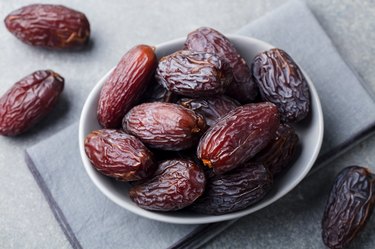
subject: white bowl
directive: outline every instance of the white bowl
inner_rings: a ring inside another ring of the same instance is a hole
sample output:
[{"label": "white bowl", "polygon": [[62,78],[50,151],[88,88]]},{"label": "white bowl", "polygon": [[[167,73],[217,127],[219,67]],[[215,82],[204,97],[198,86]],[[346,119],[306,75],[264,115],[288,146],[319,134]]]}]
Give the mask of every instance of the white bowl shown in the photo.
[{"label": "white bowl", "polygon": [[[323,136],[323,117],[322,110],[319,98],[315,88],[308,76],[304,73],[310,88],[311,98],[311,116],[305,121],[296,125],[296,129],[302,146],[301,152],[294,164],[284,175],[275,180],[272,191],[261,201],[243,210],[227,214],[219,215],[209,215],[199,214],[187,211],[161,212],[150,211],[142,209],[132,202],[128,195],[128,184],[117,181],[103,175],[93,168],[84,150],[84,142],[85,136],[94,130],[101,128],[98,123],[96,116],[97,103],[100,91],[105,81],[113,69],[99,81],[89,95],[85,103],[80,117],[79,134],[79,142],[80,152],[84,166],[90,178],[102,193],[118,205],[138,215],[163,222],[185,224],[196,224],[216,222],[238,218],[254,212],[263,208],[269,205],[282,197],[294,188],[306,175],[313,165],[317,157],[321,147]],[[275,47],[267,43],[253,38],[233,35],[226,36],[232,41],[240,53],[250,65],[252,60],[256,54]],[[156,55],[160,58],[182,48],[185,38],[180,38],[156,46]]]}]

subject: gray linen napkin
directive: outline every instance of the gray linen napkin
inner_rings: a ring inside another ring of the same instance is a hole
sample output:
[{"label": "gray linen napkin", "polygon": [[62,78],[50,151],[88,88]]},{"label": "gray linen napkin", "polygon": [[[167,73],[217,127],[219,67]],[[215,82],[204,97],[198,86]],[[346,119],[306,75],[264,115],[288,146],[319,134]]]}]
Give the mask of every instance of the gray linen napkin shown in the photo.
[{"label": "gray linen napkin", "polygon": [[[45,196],[59,224],[74,248],[164,248],[168,247],[179,248],[193,248],[199,246],[233,223],[233,221],[198,226],[194,225],[177,225],[163,223],[142,218],[119,207],[106,198],[92,183],[85,172],[80,159],[78,144],[78,126],[74,124],[57,134],[26,150],[26,160],[29,167]],[[317,89],[322,102],[325,121],[325,133],[324,142],[317,166],[321,165],[329,159],[335,156],[340,152],[369,135],[375,130],[375,109],[374,100],[355,74],[342,59],[329,39],[307,7],[301,2],[292,1],[268,14],[240,30],[239,34],[250,36],[264,40],[287,51],[301,65],[311,78]],[[256,225],[261,226],[263,222],[259,220]],[[282,204],[293,205],[291,201]]]}]

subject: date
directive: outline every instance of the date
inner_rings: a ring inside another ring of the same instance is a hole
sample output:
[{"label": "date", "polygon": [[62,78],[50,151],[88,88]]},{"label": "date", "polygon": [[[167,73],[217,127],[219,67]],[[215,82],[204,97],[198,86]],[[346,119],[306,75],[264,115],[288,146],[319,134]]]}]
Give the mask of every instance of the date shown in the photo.
[{"label": "date", "polygon": [[227,63],[220,59],[220,57],[214,54],[203,52],[194,52],[186,50],[181,50],[160,59],[156,72],[156,77],[160,84],[170,91],[179,95],[191,97],[210,96],[224,93],[226,88],[232,80],[233,75],[231,69]]},{"label": "date", "polygon": [[327,204],[324,213],[322,221],[322,235],[325,245],[332,249],[340,249],[346,247],[358,234],[364,227],[367,221],[370,217],[374,207],[375,201],[375,197],[374,193],[375,187],[375,176],[367,168],[356,166],[351,166],[344,169],[339,173],[331,190]]},{"label": "date", "polygon": [[265,102],[265,103],[248,104],[237,108],[216,122],[216,124],[208,129],[204,136],[200,139],[197,151],[198,158],[200,158],[205,166],[212,168],[215,174],[222,174],[235,168],[247,161],[263,149],[274,137],[279,126],[279,116],[277,108],[274,104]]},{"label": "date", "polygon": [[273,181],[271,173],[261,164],[247,164],[242,167],[225,174],[212,177],[207,179],[206,189],[204,193],[190,208],[194,211],[200,213],[217,215],[229,213],[242,210],[254,204],[264,198],[271,189]]},{"label": "date", "polygon": [[261,163],[266,166],[273,175],[276,175],[284,172],[288,169],[295,158],[299,139],[297,134],[295,132],[294,128],[287,124],[280,124],[275,136],[269,144],[261,151],[255,155],[253,159],[251,159],[252,162]]},{"label": "date", "polygon": [[200,51],[212,53],[219,55],[224,61],[228,63],[233,71],[233,79],[227,89],[226,93],[233,98],[243,103],[253,102],[256,98],[258,94],[257,86],[251,76],[251,71],[244,58],[240,55],[231,41],[221,33],[211,28],[206,27],[202,27],[190,33],[189,33],[184,45],[186,49],[193,51]]},{"label": "date", "polygon": [[286,52],[277,48],[275,48],[261,53],[254,58],[252,66],[253,75],[257,83],[263,100],[274,103],[279,109],[281,120],[284,122],[297,122],[303,120],[308,114],[310,110],[310,95],[308,85],[302,72],[298,66]]},{"label": "date", "polygon": [[21,134],[27,131],[45,117],[55,106],[64,87],[64,78],[52,70],[39,70],[27,76],[14,84],[0,99],[0,135],[13,136]]},{"label": "date", "polygon": [[137,102],[151,81],[152,77],[157,65],[157,59],[153,48],[147,45],[139,45],[134,47],[124,55],[103,86],[100,93],[97,110],[97,118],[100,125],[105,128],[117,128],[121,127],[121,121],[124,116]]},{"label": "date", "polygon": [[169,91],[167,89],[157,82],[157,80],[153,78],[153,79],[147,89],[142,99],[142,102],[165,102],[172,103],[176,101],[177,97],[176,95]]},{"label": "date", "polygon": [[105,175],[121,181],[131,181],[140,180],[148,177],[157,169],[153,159],[153,155],[139,139],[120,130],[103,129],[93,131],[86,137],[84,147],[85,145],[85,152],[95,169]]},{"label": "date", "polygon": [[183,98],[178,101],[179,104],[196,112],[202,115],[205,119],[208,126],[211,126],[215,124],[216,120],[225,115],[239,106],[241,105],[235,100],[223,95],[219,96],[211,97],[204,98],[194,99]]},{"label": "date", "polygon": [[132,187],[129,191],[130,198],[139,206],[144,209],[160,211],[169,211],[178,210],[190,205],[199,197],[203,194],[206,180],[203,172],[193,161],[185,160],[169,160],[161,163],[152,178],[148,181]]},{"label": "date", "polygon": [[186,149],[192,146],[199,138],[206,128],[206,124],[204,119],[201,115],[197,114],[193,111],[176,104],[157,102],[153,102],[151,103],[145,103],[134,107],[127,113],[123,120],[123,129],[130,134],[134,135],[151,148],[176,151]]},{"label": "date", "polygon": [[9,31],[19,39],[25,43],[31,45],[57,49],[78,48],[82,47],[88,43],[90,35],[90,25],[88,19],[83,13],[61,5],[43,4],[32,4],[13,11],[4,20],[6,26]]}]

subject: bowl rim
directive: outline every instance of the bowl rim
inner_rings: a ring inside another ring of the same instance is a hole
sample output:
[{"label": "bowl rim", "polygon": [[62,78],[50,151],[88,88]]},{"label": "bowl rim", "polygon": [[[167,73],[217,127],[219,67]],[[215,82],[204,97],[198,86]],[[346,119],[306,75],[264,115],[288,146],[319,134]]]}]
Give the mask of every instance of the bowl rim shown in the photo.
[{"label": "bowl rim", "polygon": [[[317,115],[317,121],[318,138],[311,156],[302,171],[295,180],[293,178],[293,183],[284,188],[274,196],[268,200],[257,205],[251,206],[245,209],[231,213],[219,215],[214,215],[207,217],[174,217],[166,215],[167,213],[151,211],[140,208],[124,201],[109,190],[105,186],[97,176],[97,172],[92,166],[86,155],[84,148],[84,140],[86,135],[83,131],[87,125],[87,120],[85,117],[91,108],[89,104],[93,102],[105,81],[114,69],[114,67],[105,74],[96,84],[89,94],[85,102],[81,112],[79,124],[79,146],[81,158],[85,169],[89,177],[94,184],[105,196],[118,205],[133,213],[150,219],[168,223],[181,224],[203,224],[228,220],[242,217],[249,214],[253,213],[270,205],[278,200],[294,189],[306,176],[316,161],[322,145],[324,132],[324,123],[322,107],[319,96],[313,83],[310,78],[305,72],[302,67],[299,66],[303,73],[309,86],[311,94],[315,98],[317,107],[314,111]],[[225,35],[230,39],[242,40],[244,42],[254,42],[267,47],[274,47],[273,45],[255,38],[239,35]],[[186,39],[186,37],[181,37],[157,45],[156,47],[165,47],[182,41]]]}]

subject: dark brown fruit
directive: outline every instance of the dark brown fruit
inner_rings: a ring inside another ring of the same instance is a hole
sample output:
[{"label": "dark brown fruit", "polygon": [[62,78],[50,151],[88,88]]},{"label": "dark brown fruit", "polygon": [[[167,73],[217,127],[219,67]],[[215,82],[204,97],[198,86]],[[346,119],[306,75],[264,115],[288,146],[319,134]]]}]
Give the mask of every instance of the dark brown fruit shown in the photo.
[{"label": "dark brown fruit", "polygon": [[245,60],[240,55],[231,41],[219,32],[211,28],[202,27],[190,33],[189,33],[185,43],[185,49],[193,51],[202,51],[216,54],[229,64],[233,71],[233,80],[227,90],[227,94],[233,98],[238,100],[243,103],[251,102],[255,100],[258,94],[258,89],[252,78],[250,69]]},{"label": "dark brown fruit", "polygon": [[138,45],[130,50],[123,56],[118,64],[105,83],[100,93],[97,111],[97,117],[101,126],[105,128],[117,128],[121,127],[121,121],[125,114],[135,105],[137,101],[144,92],[151,80],[157,64],[157,59],[152,47],[145,45]]},{"label": "dark brown fruit", "polygon": [[129,133],[135,135],[143,142],[150,147],[166,150],[173,150],[175,151],[189,148],[197,141],[206,128],[205,120],[201,115],[197,114],[193,111],[176,104],[156,102],[145,103],[132,108],[126,115],[123,120],[123,129]]},{"label": "dark brown fruit", "polygon": [[92,131],[85,139],[85,152],[95,169],[96,169],[103,174],[122,181],[133,181],[143,179],[150,176],[156,169],[156,165],[153,161],[153,155],[136,137],[127,134],[122,131],[118,130],[103,129],[101,130]]},{"label": "dark brown fruit", "polygon": [[209,167],[217,174],[222,174],[239,166],[251,158],[265,147],[274,137],[279,126],[279,115],[276,106],[271,103],[257,103],[255,104],[249,104],[239,107],[232,111],[222,118],[218,120],[216,124],[210,128],[200,140],[197,150],[197,154],[204,164]]},{"label": "dark brown fruit", "polygon": [[4,20],[7,29],[20,40],[30,45],[37,46],[62,49],[67,48],[78,48],[88,43],[90,35],[90,25],[88,20],[83,13],[61,5],[43,4],[32,4],[13,11]]},{"label": "dark brown fruit", "polygon": [[223,175],[216,176],[207,179],[206,189],[204,193],[192,206],[192,210],[201,213],[218,215],[238,211],[246,208],[254,204],[264,198],[265,195],[270,191],[273,182],[271,173],[261,164],[248,164],[243,167],[234,170]]},{"label": "dark brown fruit", "polygon": [[310,110],[310,95],[308,85],[302,72],[298,66],[286,52],[280,49],[275,48],[261,53],[254,58],[252,66],[252,70],[260,91],[263,100],[274,103],[278,107],[282,121],[287,122],[296,122],[300,121],[306,117]]},{"label": "dark brown fruit", "polygon": [[375,200],[374,189],[375,191],[375,176],[367,168],[356,166],[351,166],[344,169],[339,173],[333,186],[325,209],[322,221],[322,235],[325,245],[332,249],[338,249],[345,248],[358,234],[364,227],[367,221],[370,217],[374,208]]},{"label": "dark brown fruit", "polygon": [[158,67],[156,71],[156,77],[160,84],[170,91],[179,95],[191,97],[210,96],[223,93],[232,80],[232,71],[227,63],[220,59],[220,57],[214,54],[203,52],[194,52],[186,50],[181,50],[160,59]]},{"label": "dark brown fruit", "polygon": [[159,166],[153,177],[149,181],[133,187],[129,191],[129,196],[137,205],[144,209],[162,211],[169,211],[178,210],[192,204],[204,192],[205,184],[205,177],[203,172],[194,162],[187,160],[170,160],[162,162]]},{"label": "dark brown fruit", "polygon": [[166,89],[165,87],[158,83],[156,79],[153,79],[147,89],[143,96],[141,101],[144,102],[168,102],[168,103],[176,101],[177,97],[176,95]]},{"label": "dark brown fruit", "polygon": [[222,96],[208,97],[209,98],[190,99],[184,98],[178,101],[179,104],[185,107],[195,111],[197,113],[201,114],[205,119],[208,126],[212,126],[216,121],[216,120],[225,115],[240,105],[238,102],[228,97],[221,95]]},{"label": "dark brown fruit", "polygon": [[269,144],[261,151],[255,155],[253,159],[251,159],[252,162],[261,163],[270,171],[273,175],[281,173],[288,169],[295,158],[299,139],[297,134],[295,132],[294,128],[286,124],[280,124],[275,136]]},{"label": "dark brown fruit", "polygon": [[50,70],[39,70],[27,76],[16,83],[0,98],[0,134],[10,136],[18,135],[25,132],[46,116],[53,108],[56,104],[59,97],[64,87],[64,79],[58,74]]}]

